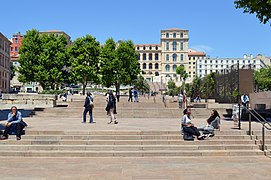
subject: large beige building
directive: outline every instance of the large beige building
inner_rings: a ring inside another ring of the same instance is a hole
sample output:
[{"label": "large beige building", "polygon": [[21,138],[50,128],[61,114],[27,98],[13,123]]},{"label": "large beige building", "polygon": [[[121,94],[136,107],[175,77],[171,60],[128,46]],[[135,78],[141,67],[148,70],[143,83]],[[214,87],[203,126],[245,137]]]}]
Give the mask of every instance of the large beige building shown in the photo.
[{"label": "large beige building", "polygon": [[197,59],[205,57],[205,52],[198,52],[188,49],[188,42],[189,38],[188,34],[188,30],[184,30],[177,28],[171,28],[173,29],[161,30],[160,44],[140,44],[136,45],[136,50],[139,54],[139,61],[142,72],[141,73],[146,80],[150,82],[154,82],[167,83],[171,79],[175,81],[178,86],[182,83],[182,78],[176,74],[176,68],[181,65],[184,65],[185,69],[188,74],[188,79],[187,77],[186,82],[191,82],[196,75],[195,63]]},{"label": "large beige building", "polygon": [[4,92],[5,93],[9,92],[10,88],[10,46],[11,42],[0,32],[0,92]]}]

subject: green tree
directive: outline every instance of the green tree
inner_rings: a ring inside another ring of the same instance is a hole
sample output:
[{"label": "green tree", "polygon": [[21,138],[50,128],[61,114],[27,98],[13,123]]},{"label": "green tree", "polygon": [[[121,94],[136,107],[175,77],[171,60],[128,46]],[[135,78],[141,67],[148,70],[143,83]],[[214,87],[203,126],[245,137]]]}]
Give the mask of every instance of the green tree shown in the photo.
[{"label": "green tree", "polygon": [[99,61],[100,51],[100,43],[96,41],[96,39],[90,35],[86,35],[85,37],[78,38],[75,40],[73,45],[69,48],[70,64],[70,70],[71,74],[70,78],[74,80],[73,81],[82,83],[83,87],[83,94],[85,94],[85,90],[87,83],[100,83],[99,67],[100,59]]},{"label": "green tree", "polygon": [[187,79],[188,75],[185,70],[185,69],[184,65],[181,65],[176,68],[176,73],[180,75],[180,76],[183,80],[184,84],[186,79]]},{"label": "green tree", "polygon": [[138,60],[138,54],[135,50],[135,47],[132,41],[130,40],[126,40],[128,41],[123,41],[119,42],[116,53],[117,55],[117,60],[116,69],[115,69],[117,73],[116,72],[116,77],[117,81],[115,82],[116,90],[119,91],[119,88],[120,84],[127,85],[129,85],[133,83],[137,78],[140,72],[140,66]]},{"label": "green tree", "polygon": [[173,96],[177,95],[178,91],[178,88],[173,80],[169,80],[167,85],[169,92],[168,93],[169,95],[175,97]]},{"label": "green tree", "polygon": [[103,46],[102,45],[101,52],[101,56],[100,54],[101,59],[100,68],[100,72],[102,76],[102,84],[107,87],[109,87],[113,85],[117,80],[116,78],[116,74],[117,72],[113,69],[116,69],[117,66],[116,61],[117,63],[116,49],[116,45],[115,41],[111,38],[109,38],[109,40],[108,38]]},{"label": "green tree", "polygon": [[63,68],[68,64],[67,52],[66,48],[67,44],[67,42],[66,38],[62,35],[61,35],[57,37],[53,34],[43,34],[40,36],[42,43],[41,42],[42,51],[40,54],[39,63],[36,68],[38,69],[35,73],[35,80],[41,84],[43,88],[48,89],[53,89],[53,90],[57,89],[60,85],[64,83],[64,72]]},{"label": "green tree", "polygon": [[215,88],[216,80],[215,75],[216,77],[216,73],[211,73],[209,74],[205,77],[204,78],[202,82],[201,90],[204,94],[205,99],[206,98],[211,97],[213,97],[215,93]]},{"label": "green tree", "polygon": [[241,8],[245,10],[242,12],[252,14],[256,13],[256,17],[260,20],[261,23],[265,24],[270,21],[271,15],[271,0],[235,0],[234,3],[236,8]]},{"label": "green tree", "polygon": [[40,35],[38,31],[34,29],[27,31],[22,42],[22,44],[19,50],[19,54],[20,54],[18,61],[20,63],[20,67],[18,69],[19,75],[18,80],[21,82],[26,83],[31,82],[35,82],[35,74],[37,71],[37,65],[38,67],[40,61],[39,60],[42,49]]},{"label": "green tree", "polygon": [[141,76],[138,76],[136,81],[134,83],[134,87],[140,92],[149,92],[150,88],[148,83],[144,78],[144,77],[140,75]]},{"label": "green tree", "polygon": [[52,34],[44,34],[40,35],[39,31],[33,29],[26,32],[19,51],[20,54],[18,62],[20,63],[20,67],[18,68],[19,74],[19,81],[24,83],[31,82],[37,82],[41,85],[43,89],[49,88],[54,89],[60,84],[64,82],[63,72],[63,68],[67,63],[66,49],[67,43],[66,38],[62,35],[57,37]]},{"label": "green tree", "polygon": [[259,90],[264,91],[270,91],[271,89],[271,66],[266,67],[268,68],[262,68],[259,70],[254,72],[254,78],[255,84],[258,88]]},{"label": "green tree", "polygon": [[102,81],[105,86],[109,87],[113,85],[116,87],[116,92],[119,92],[120,85],[127,85],[131,84],[136,81],[137,81],[137,76],[140,72],[140,67],[138,61],[138,55],[136,51],[135,50],[134,44],[130,40],[126,41],[119,41],[117,45],[112,38],[109,38],[106,42],[101,51],[101,69]]}]

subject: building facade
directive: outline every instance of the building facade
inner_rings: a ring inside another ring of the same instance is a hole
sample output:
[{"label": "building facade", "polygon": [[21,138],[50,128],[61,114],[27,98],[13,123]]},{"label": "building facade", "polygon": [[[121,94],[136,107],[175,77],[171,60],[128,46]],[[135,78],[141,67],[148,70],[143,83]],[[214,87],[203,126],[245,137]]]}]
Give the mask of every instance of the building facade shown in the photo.
[{"label": "building facade", "polygon": [[56,38],[60,35],[62,35],[66,38],[67,42],[67,44],[68,46],[72,44],[71,38],[68,34],[63,31],[59,30],[48,30],[46,31],[40,31],[41,34],[53,34],[57,37]]},{"label": "building facade", "polygon": [[258,70],[262,68],[266,68],[267,67],[263,60],[255,58],[253,58],[251,54],[250,56],[244,55],[244,58],[208,58],[200,59],[197,61],[196,62],[196,75],[201,78],[204,77],[209,74],[214,72],[217,73],[226,73],[230,70],[232,66],[237,66],[239,63],[239,68],[242,69],[247,68],[251,69]]},{"label": "building facade", "polygon": [[[10,56],[12,65],[17,69],[20,65],[18,61],[19,57],[19,50],[21,46],[24,36],[19,32],[15,34],[14,33],[11,39],[12,45],[11,43],[10,50]],[[19,92],[21,89],[23,85],[23,83],[19,82],[18,78],[19,74],[18,71],[15,71],[15,73],[13,77],[10,82],[10,85],[13,91]]]},{"label": "building facade", "polygon": [[188,67],[189,58],[188,55],[188,30],[184,30],[177,28],[173,28],[166,30],[161,30],[160,39],[160,44],[141,44],[135,45],[136,50],[139,54],[139,59],[140,66],[142,71],[141,74],[147,81],[152,82],[156,82],[167,83],[170,79],[174,80],[177,84],[181,84],[182,79],[176,73],[177,66],[184,65],[186,70]]},{"label": "building facade", "polygon": [[9,92],[10,88],[10,46],[11,42],[0,32],[0,92],[7,93]]}]

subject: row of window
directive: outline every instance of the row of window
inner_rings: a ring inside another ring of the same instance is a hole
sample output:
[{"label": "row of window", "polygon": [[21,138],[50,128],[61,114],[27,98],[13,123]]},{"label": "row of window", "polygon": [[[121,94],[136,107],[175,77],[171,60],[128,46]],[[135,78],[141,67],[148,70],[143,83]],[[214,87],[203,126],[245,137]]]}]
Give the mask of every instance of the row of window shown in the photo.
[{"label": "row of window", "polygon": [[166,33],[166,38],[170,38],[170,37],[174,38],[178,38],[177,37],[178,34],[178,37],[183,38],[184,36],[184,34],[182,33],[179,34],[175,33],[171,33],[173,34]]},{"label": "row of window", "polygon": [[[153,55],[154,54],[150,53],[148,55],[148,60],[153,60]],[[154,55],[155,60],[159,60],[159,55],[160,54],[156,53]],[[145,53],[142,54],[143,58],[142,59],[145,60],[147,60],[147,54]],[[138,60],[140,60],[141,58],[141,54],[138,55]]]},{"label": "row of window", "polygon": [[[178,62],[178,55],[174,53],[173,55],[172,53],[172,61],[176,62],[177,60]],[[170,55],[168,54],[166,54],[166,61],[170,61]],[[183,61],[184,59],[184,55],[182,54],[180,54],[180,61]]]},{"label": "row of window", "polygon": [[[178,43],[175,41],[173,41],[172,44],[172,49],[173,51],[177,51],[178,47]],[[166,42],[166,45],[165,50],[168,51],[170,50],[170,43],[168,42]],[[184,50],[184,43],[182,42],[181,41],[179,46],[181,47],[178,49],[183,50]]]},{"label": "row of window", "polygon": [[[142,69],[147,69],[147,64],[145,63],[142,64]],[[150,63],[148,65],[148,69],[153,69],[153,65],[154,64]],[[154,66],[156,67],[154,67],[155,69],[159,69],[159,64],[157,63],[156,62]]]},{"label": "row of window", "polygon": [[[204,64],[204,68],[207,69],[207,68],[211,69],[215,67],[216,68],[228,68],[232,65],[230,64],[228,65],[223,66],[225,65],[207,65],[209,66],[205,65]],[[199,65],[199,68],[203,68],[203,65]],[[254,67],[256,67],[255,63],[253,66]],[[253,65],[251,64],[247,64],[251,66]],[[241,66],[244,64],[240,64]]]},{"label": "row of window", "polygon": [[251,63],[253,61],[253,63],[256,63],[256,60],[243,60],[244,61],[238,60],[199,60],[199,63],[206,63],[204,64],[211,63],[209,64],[215,63],[219,63],[224,64],[222,63],[229,64],[227,63],[238,64],[236,63],[240,62],[238,63],[243,62],[243,64],[247,63]]},{"label": "row of window", "polygon": [[18,47],[13,47],[15,48],[11,47],[11,52],[18,52]]},{"label": "row of window", "polygon": [[[149,45],[148,50],[152,50],[153,48],[154,47],[150,46]],[[137,46],[137,50],[140,50],[140,46]],[[143,46],[143,50],[146,50],[146,46]],[[158,50],[158,46],[155,46],[155,50]]]}]

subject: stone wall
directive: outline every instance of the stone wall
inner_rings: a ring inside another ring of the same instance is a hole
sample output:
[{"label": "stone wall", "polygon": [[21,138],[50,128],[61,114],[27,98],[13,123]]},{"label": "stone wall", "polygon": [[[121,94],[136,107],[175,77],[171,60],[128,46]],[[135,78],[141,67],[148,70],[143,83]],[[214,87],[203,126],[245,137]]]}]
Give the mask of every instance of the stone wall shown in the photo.
[{"label": "stone wall", "polygon": [[31,93],[24,93],[20,94],[3,94],[2,101],[3,104],[16,105],[29,105],[37,107],[52,107],[56,106],[56,102],[55,97],[54,95],[43,94]]},{"label": "stone wall", "polygon": [[249,96],[250,100],[250,104],[251,108],[255,109],[257,105],[255,104],[265,104],[266,108],[267,109],[271,109],[271,91],[264,91],[266,92],[250,93]]}]

